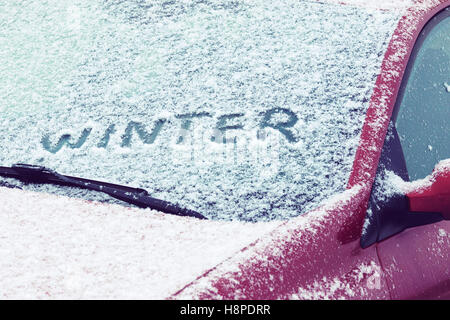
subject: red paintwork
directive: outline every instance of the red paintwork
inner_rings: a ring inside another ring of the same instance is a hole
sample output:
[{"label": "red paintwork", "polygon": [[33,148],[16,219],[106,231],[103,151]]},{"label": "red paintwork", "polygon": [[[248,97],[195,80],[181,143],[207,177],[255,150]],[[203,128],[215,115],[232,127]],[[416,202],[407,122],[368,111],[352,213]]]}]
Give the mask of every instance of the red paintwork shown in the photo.
[{"label": "red paintwork", "polygon": [[446,220],[450,220],[450,169],[439,171],[433,176],[433,181],[432,185],[420,189],[407,194],[409,201],[411,211],[418,212],[438,212],[442,214]]},{"label": "red paintwork", "polygon": [[392,299],[450,299],[450,270],[449,266],[450,252],[450,229],[448,221],[443,221],[438,223],[409,229],[389,239],[378,244],[377,246],[379,256],[382,261]]},{"label": "red paintwork", "polygon": [[[384,278],[373,279],[376,284],[373,289],[367,289],[366,284],[371,282],[377,268],[381,270],[375,246],[362,250],[357,241],[342,243],[339,239],[341,232],[347,233],[346,223],[359,208],[359,203],[363,200],[362,195],[366,192],[353,192],[331,209],[325,208],[326,213],[314,215],[319,211],[309,213],[312,217],[300,217],[285,223],[265,238],[246,248],[237,255],[204,275],[203,279],[193,283],[176,294],[173,298],[226,299],[278,299],[295,298],[294,294],[298,294],[300,298],[326,298],[387,299],[391,296]],[[332,293],[321,293],[320,287],[329,286]],[[229,265],[239,265],[235,270],[229,271]],[[371,265],[375,270],[360,272]],[[310,291],[313,296],[309,297],[306,292]]]},{"label": "red paintwork", "polygon": [[245,248],[235,256],[210,270],[171,297],[174,298],[229,299],[339,298],[359,299],[448,298],[450,293],[449,272],[448,268],[450,251],[449,239],[450,223],[445,221],[438,224],[411,229],[366,249],[360,249],[359,241],[368,201],[392,110],[408,59],[420,31],[428,20],[439,11],[450,4],[449,0],[437,0],[430,6],[423,5],[425,1],[418,1],[400,21],[387,49],[368,109],[352,171],[345,194],[325,207],[286,222],[262,239]]}]

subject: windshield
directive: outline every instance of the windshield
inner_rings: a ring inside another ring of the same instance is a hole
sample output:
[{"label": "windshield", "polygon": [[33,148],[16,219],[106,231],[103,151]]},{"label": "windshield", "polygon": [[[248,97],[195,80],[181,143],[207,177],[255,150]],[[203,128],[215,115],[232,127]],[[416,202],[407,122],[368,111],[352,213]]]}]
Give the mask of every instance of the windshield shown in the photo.
[{"label": "windshield", "polygon": [[64,174],[143,188],[153,196],[193,209],[211,219],[261,221],[294,217],[311,209],[330,196],[345,189],[352,165],[368,103],[385,50],[400,13],[310,1],[233,1],[229,0],[187,1],[30,1],[5,1],[0,6],[0,69],[2,75],[0,89],[0,165],[7,166],[19,162],[45,166]]}]

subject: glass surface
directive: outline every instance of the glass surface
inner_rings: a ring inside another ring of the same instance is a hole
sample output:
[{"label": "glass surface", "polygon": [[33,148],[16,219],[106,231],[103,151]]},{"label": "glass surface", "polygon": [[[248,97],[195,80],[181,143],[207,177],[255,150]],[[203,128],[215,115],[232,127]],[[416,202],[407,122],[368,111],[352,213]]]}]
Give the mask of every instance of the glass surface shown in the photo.
[{"label": "glass surface", "polygon": [[64,174],[143,188],[153,196],[199,212],[211,219],[262,221],[295,217],[313,208],[331,196],[346,189],[367,108],[386,48],[401,13],[311,1],[285,0],[280,1],[246,0],[121,1],[31,0],[25,3],[7,0],[0,3],[0,145],[0,165],[8,166],[18,162],[45,166]]},{"label": "glass surface", "polygon": [[441,160],[450,158],[450,16],[441,21],[430,31],[417,54],[406,88],[396,121],[396,127],[399,134],[410,180],[415,180],[423,178],[430,174],[437,163]]}]

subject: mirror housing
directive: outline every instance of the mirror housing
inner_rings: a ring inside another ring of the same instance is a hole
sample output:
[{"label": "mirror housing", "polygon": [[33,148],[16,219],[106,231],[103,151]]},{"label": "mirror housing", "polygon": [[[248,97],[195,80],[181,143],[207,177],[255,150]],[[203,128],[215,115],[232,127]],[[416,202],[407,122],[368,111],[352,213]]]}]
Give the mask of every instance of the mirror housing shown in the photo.
[{"label": "mirror housing", "polygon": [[390,195],[388,199],[378,200],[374,197],[371,197],[369,207],[371,212],[367,214],[360,241],[361,248],[365,248],[401,232],[406,229],[450,219],[449,215],[450,209],[450,159],[440,162],[429,176],[422,180],[406,184],[409,184],[407,192],[400,192]]},{"label": "mirror housing", "polygon": [[407,197],[409,201],[410,212],[440,212],[445,220],[450,220],[450,166],[447,166],[438,164],[432,174],[432,184],[414,191],[407,193]]}]

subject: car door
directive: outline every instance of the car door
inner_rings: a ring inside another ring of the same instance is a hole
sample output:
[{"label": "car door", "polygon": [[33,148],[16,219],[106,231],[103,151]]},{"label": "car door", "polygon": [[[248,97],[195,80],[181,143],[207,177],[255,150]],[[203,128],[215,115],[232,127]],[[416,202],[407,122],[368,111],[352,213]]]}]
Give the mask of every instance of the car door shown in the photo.
[{"label": "car door", "polygon": [[415,213],[409,211],[408,199],[405,194],[398,193],[393,186],[400,181],[411,188],[425,181],[439,162],[450,158],[450,7],[447,7],[432,18],[423,29],[412,52],[399,93],[383,148],[366,218],[366,226],[361,239],[361,245],[366,248],[376,242],[378,252],[390,289],[392,299],[426,298],[450,298],[450,223],[438,212]]}]

